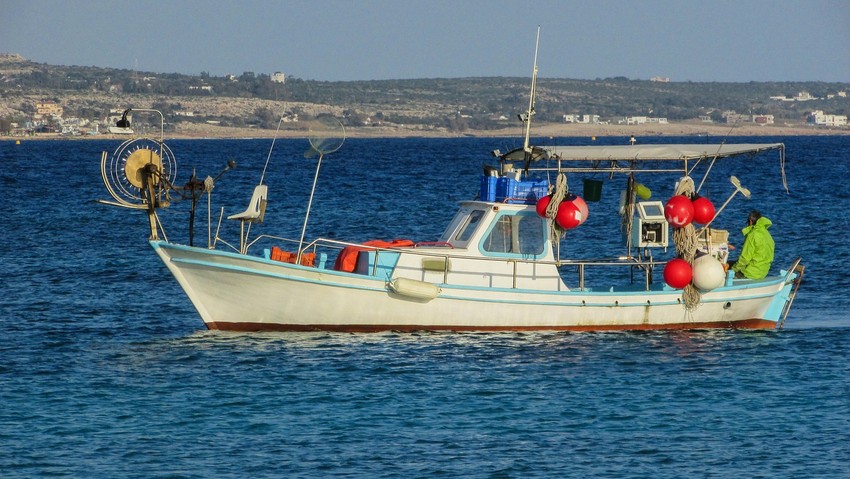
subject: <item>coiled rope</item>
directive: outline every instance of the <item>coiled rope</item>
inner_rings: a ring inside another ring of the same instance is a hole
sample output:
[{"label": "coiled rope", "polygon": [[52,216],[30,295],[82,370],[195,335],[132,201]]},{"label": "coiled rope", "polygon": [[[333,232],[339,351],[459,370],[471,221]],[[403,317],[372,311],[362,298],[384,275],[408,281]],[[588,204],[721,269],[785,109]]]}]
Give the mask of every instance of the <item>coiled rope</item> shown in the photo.
[{"label": "coiled rope", "polygon": [[[695,228],[692,223],[687,225],[673,230],[673,239],[677,255],[689,263],[693,269],[693,266],[698,246],[698,239]],[[691,283],[683,289],[683,301],[686,309],[690,311],[696,308],[700,304],[701,298],[701,294],[697,288]],[[676,195],[683,195],[691,199],[695,191],[694,181],[691,177],[685,176],[680,180],[675,192]]]},{"label": "coiled rope", "polygon": [[560,203],[564,200],[568,192],[567,178],[565,173],[559,173],[556,179],[554,188],[550,187],[550,191],[551,199],[546,209],[546,217],[551,220],[552,236],[557,245],[563,236],[566,230],[559,225],[555,219],[557,215]]}]

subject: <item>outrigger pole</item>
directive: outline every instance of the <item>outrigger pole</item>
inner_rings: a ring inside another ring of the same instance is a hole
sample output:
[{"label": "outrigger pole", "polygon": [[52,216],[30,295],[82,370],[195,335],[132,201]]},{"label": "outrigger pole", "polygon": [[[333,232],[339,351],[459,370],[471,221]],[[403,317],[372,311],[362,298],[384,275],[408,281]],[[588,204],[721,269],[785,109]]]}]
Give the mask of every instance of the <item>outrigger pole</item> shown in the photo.
[{"label": "outrigger pole", "polygon": [[303,246],[306,230],[311,209],[319,173],[324,155],[324,152],[318,152],[318,159],[314,176],[314,178],[310,194],[304,220],[298,245],[296,260],[296,264],[300,264],[303,251]]}]

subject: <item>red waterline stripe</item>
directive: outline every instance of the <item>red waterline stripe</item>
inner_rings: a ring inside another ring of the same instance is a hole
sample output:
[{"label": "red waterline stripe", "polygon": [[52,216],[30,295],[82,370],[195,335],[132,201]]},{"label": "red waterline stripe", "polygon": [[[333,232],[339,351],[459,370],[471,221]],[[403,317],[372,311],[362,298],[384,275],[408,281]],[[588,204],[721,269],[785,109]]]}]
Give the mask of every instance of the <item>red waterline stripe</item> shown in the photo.
[{"label": "red waterline stripe", "polygon": [[249,332],[272,331],[287,332],[324,331],[335,332],[429,331],[617,331],[640,330],[687,330],[710,329],[774,329],[777,322],[760,319],[749,319],[738,321],[722,321],[691,323],[675,323],[659,325],[636,324],[632,325],[584,326],[483,326],[461,325],[456,326],[434,325],[412,325],[342,324],[338,325],[306,324],[213,322],[207,324],[208,329],[213,330]]}]

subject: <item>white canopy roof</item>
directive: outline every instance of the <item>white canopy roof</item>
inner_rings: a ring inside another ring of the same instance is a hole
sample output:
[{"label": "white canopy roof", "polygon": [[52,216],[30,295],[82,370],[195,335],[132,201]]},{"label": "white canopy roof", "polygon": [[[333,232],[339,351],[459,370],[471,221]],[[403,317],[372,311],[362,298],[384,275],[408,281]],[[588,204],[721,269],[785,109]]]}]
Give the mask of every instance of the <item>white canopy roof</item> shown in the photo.
[{"label": "white canopy roof", "polygon": [[[542,160],[556,160],[560,162],[577,162],[573,165],[558,164],[557,170],[567,172],[592,172],[605,171],[613,173],[634,173],[639,171],[644,173],[680,171],[685,174],[703,159],[710,161],[716,159],[748,154],[752,155],[771,150],[778,150],[783,184],[787,190],[784,167],[785,159],[784,143],[765,143],[731,144],[656,144],[634,145],[592,146],[533,146],[528,153],[522,148],[517,148],[501,156],[496,149],[493,154],[503,161],[525,161],[525,172],[529,171],[530,163]],[[675,168],[649,162],[677,161]],[[640,168],[632,162],[648,162]],[[539,171],[555,168],[540,168],[534,170]]]},{"label": "white canopy roof", "polygon": [[535,150],[543,150],[552,159],[580,161],[584,160],[595,161],[601,160],[610,161],[655,160],[693,160],[703,158],[711,159],[720,158],[749,153],[753,154],[769,150],[785,148],[783,143],[770,143],[768,144],[662,144],[640,145],[594,146],[553,146],[535,147]]}]

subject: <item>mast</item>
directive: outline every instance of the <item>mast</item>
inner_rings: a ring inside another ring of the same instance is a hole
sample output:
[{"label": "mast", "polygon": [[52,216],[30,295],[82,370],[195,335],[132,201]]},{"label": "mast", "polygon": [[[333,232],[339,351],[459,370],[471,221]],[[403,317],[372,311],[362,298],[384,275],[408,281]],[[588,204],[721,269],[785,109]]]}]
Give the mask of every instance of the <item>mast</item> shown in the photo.
[{"label": "mast", "polygon": [[530,129],[532,116],[534,115],[534,106],[535,100],[538,69],[537,61],[538,57],[540,26],[538,26],[537,31],[532,78],[531,91],[528,110],[524,119],[526,124],[523,148],[526,154],[526,161],[530,158],[531,149],[530,146]]}]

